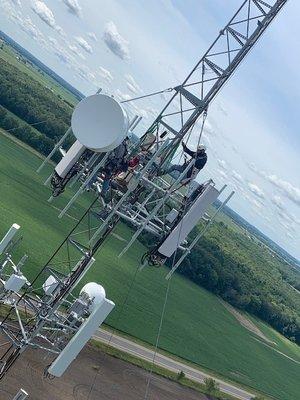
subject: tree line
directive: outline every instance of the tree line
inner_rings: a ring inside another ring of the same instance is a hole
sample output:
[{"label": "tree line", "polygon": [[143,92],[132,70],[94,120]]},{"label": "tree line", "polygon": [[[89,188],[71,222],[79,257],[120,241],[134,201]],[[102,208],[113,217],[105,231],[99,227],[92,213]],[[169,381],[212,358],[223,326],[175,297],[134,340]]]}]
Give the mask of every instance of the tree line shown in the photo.
[{"label": "tree line", "polygon": [[[3,129],[12,130],[9,132],[31,146],[35,149],[43,154],[47,154],[58,140],[66,131],[69,125],[72,112],[72,108],[57,95],[24,72],[0,58],[0,102],[1,108],[0,121],[0,125]],[[5,113],[6,108],[11,113]]]},{"label": "tree line", "polygon": [[265,321],[286,337],[300,344],[300,300],[295,291],[289,287],[280,272],[280,267],[274,263],[269,254],[264,252],[257,244],[250,241],[248,237],[233,231],[220,221],[215,224],[214,228],[199,242],[180,268],[179,272],[193,281],[218,295],[234,306],[250,313]]},{"label": "tree line", "polygon": [[7,111],[4,107],[0,106],[0,128],[4,129],[17,138],[30,146],[42,154],[47,155],[52,149],[55,143],[54,141],[22,121],[17,118],[12,114]]},{"label": "tree line", "polygon": [[[300,344],[300,299],[297,293],[289,286],[281,272],[281,266],[277,259],[273,259],[268,252],[264,251],[260,246],[241,233],[237,233],[222,222],[215,222],[210,229],[187,257],[177,271],[180,274],[217,295],[235,307],[251,314],[266,322],[289,339]],[[148,233],[143,233],[141,241],[147,247],[156,240]],[[192,234],[196,235],[201,228],[198,226]],[[167,262],[167,266],[171,267],[172,257]],[[298,274],[298,284],[300,279]],[[177,256],[180,256],[180,250]]]}]

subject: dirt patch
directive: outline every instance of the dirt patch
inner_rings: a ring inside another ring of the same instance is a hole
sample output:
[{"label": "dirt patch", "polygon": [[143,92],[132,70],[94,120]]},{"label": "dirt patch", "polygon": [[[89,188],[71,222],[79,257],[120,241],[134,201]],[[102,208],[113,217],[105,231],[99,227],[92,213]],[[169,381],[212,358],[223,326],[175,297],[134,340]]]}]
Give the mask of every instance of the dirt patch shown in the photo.
[{"label": "dirt patch", "polygon": [[222,300],[220,300],[221,302],[224,306],[238,321],[241,325],[257,336],[262,339],[266,342],[270,344],[276,345],[276,343],[268,339],[258,327],[250,320],[242,314],[229,304]]},{"label": "dirt patch", "polygon": [[[142,369],[107,355],[87,345],[62,378],[50,380],[43,377],[44,366],[50,363],[47,359],[47,355],[39,350],[28,350],[22,355],[6,377],[0,383],[0,400],[11,400],[20,388],[25,389],[30,395],[30,400],[123,400],[139,400],[144,398],[149,373]],[[151,381],[149,400],[209,400],[206,396],[161,377],[154,375]]]}]

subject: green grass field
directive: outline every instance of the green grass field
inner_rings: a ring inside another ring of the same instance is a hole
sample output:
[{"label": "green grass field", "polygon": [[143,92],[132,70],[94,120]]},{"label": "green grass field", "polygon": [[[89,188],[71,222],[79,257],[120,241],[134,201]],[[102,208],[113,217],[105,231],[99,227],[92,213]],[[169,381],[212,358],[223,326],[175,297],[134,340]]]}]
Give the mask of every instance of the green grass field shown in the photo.
[{"label": "green grass field", "polygon": [[[187,360],[228,379],[256,389],[282,400],[295,400],[299,397],[300,349],[262,322],[254,320],[267,337],[277,344],[272,347],[255,338],[253,334],[239,324],[221,303],[217,297],[176,274],[172,280],[160,342],[160,346],[163,350]],[[19,251],[19,256],[26,252],[30,257],[25,270],[31,278],[38,271],[75,223],[73,219],[66,217],[62,220],[57,219],[58,211],[67,201],[70,191],[52,204],[47,203],[50,192],[42,183],[52,170],[48,167],[40,177],[35,171],[41,161],[36,155],[3,135],[0,130],[0,236],[15,222],[21,225],[24,238]],[[101,282],[105,286],[108,297],[114,300],[117,306],[111,317],[107,321],[109,325],[150,344],[155,342],[167,285],[165,268],[160,269],[150,268],[137,274],[126,303],[123,307],[126,298],[141,256],[146,249],[137,242],[128,253],[120,259],[116,257],[125,244],[111,235],[97,255],[97,261],[84,280]],[[86,197],[81,199],[71,211],[73,216],[78,217],[91,200]],[[129,239],[129,229],[123,225],[119,225],[117,232],[122,238]],[[279,350],[294,360],[288,358],[273,349]]]}]

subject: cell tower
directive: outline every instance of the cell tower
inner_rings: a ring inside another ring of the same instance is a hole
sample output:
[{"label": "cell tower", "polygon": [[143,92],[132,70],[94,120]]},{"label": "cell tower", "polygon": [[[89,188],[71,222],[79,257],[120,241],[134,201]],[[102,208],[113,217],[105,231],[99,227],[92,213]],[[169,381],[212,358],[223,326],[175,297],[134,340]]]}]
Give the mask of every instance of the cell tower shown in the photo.
[{"label": "cell tower", "polygon": [[[96,253],[119,221],[126,221],[134,228],[134,232],[119,256],[126,252],[145,230],[152,234],[154,246],[141,258],[141,270],[148,265],[162,265],[169,257],[173,259],[172,267],[166,278],[170,278],[209,227],[216,215],[232,197],[232,191],[211,216],[206,211],[219,197],[226,187],[218,189],[212,179],[192,188],[195,158],[188,162],[176,176],[163,178],[182,139],[187,139],[198,119],[202,118],[202,127],[199,137],[199,144],[209,104],[228,80],[288,0],[245,0],[240,7],[181,85],[173,88],[173,95],[150,127],[137,142],[125,139],[133,131],[139,120],[129,121],[124,105],[110,96],[99,93],[82,100],[73,111],[71,126],[42,165],[40,170],[72,131],[76,140],[67,152],[62,151],[63,157],[45,183],[53,186],[50,201],[64,191],[66,185],[79,184],[79,188],[58,217],[63,216],[81,194],[88,190],[96,194],[90,206],[32,282],[26,280],[25,256],[15,265],[12,254],[17,244],[18,226],[14,225],[0,244],[0,274],[1,282],[0,301],[10,309],[0,325],[0,331],[6,340],[0,359],[0,379],[4,377],[23,352],[29,347],[44,349],[53,354],[54,361],[47,368],[47,374],[60,377],[88,340],[114,307],[114,303],[106,298],[104,287],[92,282],[84,286],[77,298],[72,295],[73,290],[94,262]],[[120,159],[127,165],[122,172],[122,166],[113,167],[125,145],[126,152]],[[193,238],[190,234],[201,219],[204,224],[202,230]],[[104,195],[105,185],[110,183],[110,190]]]}]

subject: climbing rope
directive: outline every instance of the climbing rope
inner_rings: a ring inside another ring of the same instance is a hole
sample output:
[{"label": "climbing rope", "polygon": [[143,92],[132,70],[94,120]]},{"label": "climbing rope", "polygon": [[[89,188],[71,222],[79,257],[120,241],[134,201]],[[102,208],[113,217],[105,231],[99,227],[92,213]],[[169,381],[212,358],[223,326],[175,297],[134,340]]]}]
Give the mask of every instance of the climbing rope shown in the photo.
[{"label": "climbing rope", "polygon": [[[155,345],[154,355],[153,355],[152,362],[148,377],[145,393],[144,400],[148,400],[150,393],[150,387],[153,375],[153,371],[154,365],[158,350],[162,329],[164,320],[166,313],[166,309],[168,301],[170,289],[171,281],[173,276],[168,280],[162,311]],[[183,227],[183,219],[181,219],[177,242],[176,249],[172,258],[171,270],[175,266],[176,258],[180,243],[181,232]],[[187,197],[184,204],[183,214],[184,216],[188,205],[188,199]],[[191,183],[189,181],[189,186]]]},{"label": "climbing rope", "polygon": [[[169,296],[171,280],[172,276],[168,281],[163,305],[161,315],[156,341],[154,355],[153,355],[151,368],[149,372],[145,393],[144,400],[148,400],[150,393],[150,388],[151,382],[153,375],[153,369],[158,350],[162,329],[164,320],[166,313],[166,309]],[[178,250],[180,244],[180,240],[183,223],[183,218],[180,223],[180,227],[179,230],[177,243],[176,250],[174,253],[172,261],[171,269],[174,267]],[[198,150],[202,136],[207,116],[207,110],[204,111],[203,117],[202,124],[198,140],[196,157],[199,150]],[[183,211],[184,216],[188,205],[188,196],[186,198]],[[193,129],[195,125],[196,120],[193,125],[189,134],[189,139]],[[189,183],[189,186],[191,185],[192,179]],[[188,186],[188,190],[191,188]]]}]

